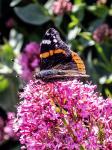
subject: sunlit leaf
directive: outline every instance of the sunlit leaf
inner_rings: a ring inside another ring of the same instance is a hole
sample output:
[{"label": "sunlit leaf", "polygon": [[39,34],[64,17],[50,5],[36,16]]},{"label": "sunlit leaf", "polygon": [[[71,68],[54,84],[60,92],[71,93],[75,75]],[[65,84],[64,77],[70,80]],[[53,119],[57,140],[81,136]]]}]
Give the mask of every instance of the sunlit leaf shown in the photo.
[{"label": "sunlit leaf", "polygon": [[4,78],[4,76],[0,75],[0,92],[4,91],[9,85],[9,83],[8,79]]},{"label": "sunlit leaf", "polygon": [[45,3],[44,7],[48,10],[49,14],[53,14],[53,10],[51,9],[53,4],[54,0],[49,0]]},{"label": "sunlit leaf", "polygon": [[13,7],[20,3],[22,0],[13,0],[10,4],[11,7]]},{"label": "sunlit leaf", "polygon": [[72,21],[69,23],[68,27],[71,28],[72,28],[79,23],[79,19],[73,15],[70,16]]},{"label": "sunlit leaf", "polygon": [[81,4],[83,1],[84,0],[74,0],[74,4]]},{"label": "sunlit leaf", "polygon": [[7,65],[0,63],[0,74],[5,74],[3,75],[10,74],[12,73],[12,69],[7,66]]},{"label": "sunlit leaf", "polygon": [[23,35],[22,34],[17,32],[15,29],[11,29],[9,35],[9,43],[12,47],[14,51],[13,50],[14,54],[18,55],[19,54],[23,44]]},{"label": "sunlit leaf", "polygon": [[84,3],[80,3],[82,4],[75,4],[73,7],[72,11],[73,15],[74,15],[80,20],[78,21],[82,21],[84,17],[84,11],[86,7],[86,4]]},{"label": "sunlit leaf", "polygon": [[104,77],[99,78],[99,83],[101,84],[105,84],[106,82],[107,76],[102,76]]},{"label": "sunlit leaf", "polygon": [[112,94],[110,90],[107,88],[105,88],[105,92],[107,96],[108,97],[112,98]]},{"label": "sunlit leaf", "polygon": [[80,35],[81,36],[85,39],[87,40],[91,40],[91,36],[92,36],[90,32],[81,32]]},{"label": "sunlit leaf", "polygon": [[13,65],[13,62],[11,61],[14,57],[14,53],[12,48],[9,43],[5,43],[5,44],[1,46],[0,55],[0,63],[3,63],[4,65],[8,64],[6,65],[10,67]]},{"label": "sunlit leaf", "polygon": [[68,36],[68,40],[72,40],[75,39],[76,36],[80,33],[81,29],[81,28],[77,26],[76,25],[73,29],[69,30]]}]

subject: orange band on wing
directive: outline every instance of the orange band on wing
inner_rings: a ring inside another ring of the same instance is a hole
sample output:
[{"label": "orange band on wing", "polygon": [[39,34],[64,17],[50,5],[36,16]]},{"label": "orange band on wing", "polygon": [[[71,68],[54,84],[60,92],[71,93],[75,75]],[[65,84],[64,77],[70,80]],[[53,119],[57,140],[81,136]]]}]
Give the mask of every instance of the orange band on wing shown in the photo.
[{"label": "orange band on wing", "polygon": [[40,53],[40,58],[45,58],[49,57],[49,52],[45,52],[41,54]]},{"label": "orange band on wing", "polygon": [[72,58],[73,60],[76,64],[79,72],[84,73],[86,73],[85,68],[85,66],[83,62],[80,57],[79,57],[77,53],[73,52],[72,53]]},{"label": "orange band on wing", "polygon": [[54,54],[58,54],[61,53],[65,55],[65,53],[66,55],[65,50],[61,49],[56,49],[55,51],[54,49]]},{"label": "orange band on wing", "polygon": [[65,55],[66,54],[64,50],[62,49],[58,49],[54,50],[51,50],[47,52],[46,52],[40,54],[40,58],[46,58],[55,54],[60,54],[61,53]]},{"label": "orange band on wing", "polygon": [[49,53],[51,57],[53,54],[53,50],[50,50]]}]

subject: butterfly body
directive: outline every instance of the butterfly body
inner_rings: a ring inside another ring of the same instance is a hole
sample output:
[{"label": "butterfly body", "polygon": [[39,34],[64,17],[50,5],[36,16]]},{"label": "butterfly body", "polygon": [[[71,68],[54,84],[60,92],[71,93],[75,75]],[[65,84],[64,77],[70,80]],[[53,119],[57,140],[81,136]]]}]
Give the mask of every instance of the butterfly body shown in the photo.
[{"label": "butterfly body", "polygon": [[75,78],[86,77],[89,75],[86,75],[85,66],[83,62],[79,56],[78,55],[78,54],[70,50],[69,46],[61,40],[61,39],[58,32],[55,29],[51,28],[45,33],[45,34],[44,38],[41,44],[40,57],[41,61],[40,66],[40,71],[41,72],[37,73],[36,77],[40,79],[45,79],[45,80],[50,79],[54,79],[71,78]]}]

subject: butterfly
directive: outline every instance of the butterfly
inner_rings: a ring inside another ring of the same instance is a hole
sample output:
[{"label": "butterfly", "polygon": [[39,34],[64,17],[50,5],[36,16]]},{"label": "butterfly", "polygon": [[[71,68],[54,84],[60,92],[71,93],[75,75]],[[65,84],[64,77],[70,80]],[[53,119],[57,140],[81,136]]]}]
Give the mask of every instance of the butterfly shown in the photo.
[{"label": "butterfly", "polygon": [[58,31],[53,28],[51,28],[47,30],[41,43],[40,54],[40,72],[36,73],[36,78],[39,79],[45,80],[52,79],[62,79],[75,78],[88,77],[88,75],[86,73],[85,67],[84,63],[77,53],[74,52],[70,50],[70,48],[61,38]]}]

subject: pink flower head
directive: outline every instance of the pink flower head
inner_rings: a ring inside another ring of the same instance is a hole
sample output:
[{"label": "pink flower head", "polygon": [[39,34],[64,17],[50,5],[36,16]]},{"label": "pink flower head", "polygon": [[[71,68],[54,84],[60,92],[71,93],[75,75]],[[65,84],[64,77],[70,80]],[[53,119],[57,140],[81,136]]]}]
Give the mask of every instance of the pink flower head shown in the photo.
[{"label": "pink flower head", "polygon": [[31,79],[32,79],[33,73],[39,66],[40,60],[40,56],[39,58],[40,52],[40,45],[35,42],[29,42],[31,43],[27,44],[25,48],[23,53],[22,53],[20,57],[19,62],[22,67],[22,73],[21,75],[23,79],[27,81]]},{"label": "pink flower head", "polygon": [[89,83],[84,84],[84,83],[74,79],[73,81],[64,81],[50,82],[46,83],[39,80],[31,81],[29,83],[24,89],[24,93],[21,93],[20,98],[23,99],[17,108],[17,117],[15,120],[14,129],[18,136],[23,147],[29,150],[40,150],[38,149],[45,150],[47,149],[52,150],[78,150],[83,149],[87,150],[94,149],[96,150],[105,149],[105,150],[112,146],[111,144],[112,136],[112,100],[108,99],[104,99],[95,92],[96,86]]},{"label": "pink flower head", "polygon": [[63,13],[65,12],[70,12],[72,9],[72,3],[68,0],[56,0],[58,1],[54,1],[52,8],[54,14],[59,15],[65,14]]}]

